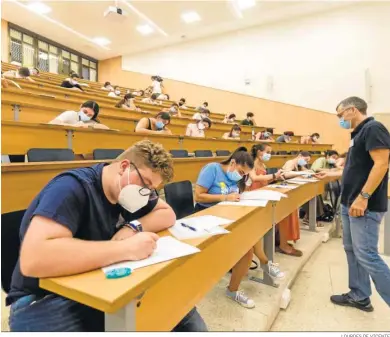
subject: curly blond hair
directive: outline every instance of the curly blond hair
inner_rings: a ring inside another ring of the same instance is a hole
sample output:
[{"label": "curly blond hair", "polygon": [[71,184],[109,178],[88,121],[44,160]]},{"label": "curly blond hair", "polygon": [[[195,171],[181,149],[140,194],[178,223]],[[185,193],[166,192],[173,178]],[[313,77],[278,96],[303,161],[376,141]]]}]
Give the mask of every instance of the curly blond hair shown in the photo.
[{"label": "curly blond hair", "polygon": [[126,159],[134,163],[138,167],[144,166],[150,168],[154,172],[159,172],[162,178],[164,183],[171,181],[173,177],[173,161],[171,155],[164,149],[162,145],[158,143],[154,143],[149,140],[143,140],[136,143],[129,148],[116,158],[115,161],[120,161]]}]

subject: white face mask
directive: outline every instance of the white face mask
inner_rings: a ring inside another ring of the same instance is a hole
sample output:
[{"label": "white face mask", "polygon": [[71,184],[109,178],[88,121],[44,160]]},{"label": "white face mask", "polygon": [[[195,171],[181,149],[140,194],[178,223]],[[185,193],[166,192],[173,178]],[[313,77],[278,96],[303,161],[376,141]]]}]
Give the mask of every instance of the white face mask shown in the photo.
[{"label": "white face mask", "polygon": [[239,137],[240,137],[240,133],[234,132],[233,131],[232,136],[236,138]]},{"label": "white face mask", "polygon": [[128,168],[128,183],[125,187],[121,188],[120,183],[120,178],[118,179],[118,183],[120,190],[118,199],[118,203],[125,209],[131,213],[134,213],[143,207],[147,205],[149,199],[149,195],[144,196],[140,194],[141,186],[133,184],[130,184],[130,180],[129,178],[130,172],[130,168]]},{"label": "white face mask", "polygon": [[204,130],[205,128],[204,124],[202,123],[198,123],[198,129],[200,130]]},{"label": "white face mask", "polygon": [[115,94],[119,96],[121,92],[119,90],[115,90]]}]

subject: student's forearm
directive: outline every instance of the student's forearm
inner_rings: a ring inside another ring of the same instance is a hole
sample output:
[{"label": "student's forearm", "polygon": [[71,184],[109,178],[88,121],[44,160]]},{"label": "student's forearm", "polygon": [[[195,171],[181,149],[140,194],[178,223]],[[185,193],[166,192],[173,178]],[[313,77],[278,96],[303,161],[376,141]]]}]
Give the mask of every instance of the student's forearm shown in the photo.
[{"label": "student's forearm", "polygon": [[73,238],[57,238],[55,239],[49,239],[27,248],[22,245],[20,256],[20,263],[21,271],[25,276],[41,278],[63,276],[81,273],[99,268],[122,261],[126,259],[126,247],[123,242],[109,241],[86,241]]},{"label": "student's forearm", "polygon": [[137,134],[138,133],[153,134],[161,134],[161,132],[159,131],[150,130],[141,128],[140,129],[136,129]]},{"label": "student's forearm", "polygon": [[388,169],[388,165],[387,163],[383,163],[375,164],[374,162],[374,165],[371,170],[367,180],[364,186],[363,185],[362,191],[371,195],[373,194],[383,179]]},{"label": "student's forearm", "polygon": [[225,201],[227,196],[228,195],[214,195],[206,193],[201,193],[199,194],[195,194],[195,201],[197,202],[201,202],[208,203]]},{"label": "student's forearm", "polygon": [[170,209],[158,209],[141,218],[137,220],[141,222],[143,231],[152,232],[156,233],[166,229],[174,225],[176,218],[175,213]]}]

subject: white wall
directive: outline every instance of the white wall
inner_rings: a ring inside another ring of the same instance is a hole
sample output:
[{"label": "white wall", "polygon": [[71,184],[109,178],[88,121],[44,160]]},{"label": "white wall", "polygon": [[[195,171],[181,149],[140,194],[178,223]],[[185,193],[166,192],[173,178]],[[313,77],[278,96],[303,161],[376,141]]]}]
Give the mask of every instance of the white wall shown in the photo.
[{"label": "white wall", "polygon": [[[345,97],[355,95],[367,99],[366,70],[368,68],[372,87],[370,108],[370,112],[390,112],[390,2],[372,4],[358,4],[338,10],[266,26],[257,27],[152,51],[136,55],[122,56],[122,69],[149,74],[157,74],[167,78],[250,95],[315,109],[333,112],[336,104]],[[250,80],[250,85],[245,85],[245,80]]]}]

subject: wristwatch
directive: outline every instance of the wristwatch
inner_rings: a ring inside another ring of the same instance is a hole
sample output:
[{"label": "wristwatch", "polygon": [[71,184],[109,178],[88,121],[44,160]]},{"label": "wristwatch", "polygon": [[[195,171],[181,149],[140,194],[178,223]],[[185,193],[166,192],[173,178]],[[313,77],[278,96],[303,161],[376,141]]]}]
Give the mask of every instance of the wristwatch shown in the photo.
[{"label": "wristwatch", "polygon": [[132,220],[134,221],[127,221],[121,224],[120,225],[118,229],[118,230],[124,227],[127,227],[131,229],[135,232],[142,232],[143,230],[142,226],[140,222],[136,220]]},{"label": "wristwatch", "polygon": [[365,199],[369,199],[371,196],[369,193],[365,192],[362,191],[361,193],[360,191],[360,195]]}]

